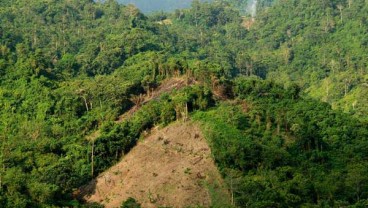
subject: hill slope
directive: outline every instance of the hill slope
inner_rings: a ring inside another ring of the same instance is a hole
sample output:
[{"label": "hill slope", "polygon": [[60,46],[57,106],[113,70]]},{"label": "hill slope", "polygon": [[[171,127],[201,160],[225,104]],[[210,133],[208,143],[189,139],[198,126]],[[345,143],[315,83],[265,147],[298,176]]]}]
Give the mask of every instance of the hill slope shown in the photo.
[{"label": "hill slope", "polygon": [[192,0],[182,0],[178,1],[174,0],[157,0],[153,1],[139,0],[121,0],[118,2],[125,4],[133,4],[137,6],[140,10],[145,13],[149,13],[157,11],[173,11],[176,9],[180,9],[190,7]]},{"label": "hill slope", "polygon": [[107,207],[119,207],[121,203],[130,197],[134,198],[145,207],[171,206],[176,207],[183,207],[197,205],[208,207],[212,204],[211,195],[215,193],[208,190],[215,188],[215,192],[220,193],[225,201],[229,199],[229,195],[224,187],[217,184],[224,184],[211,156],[211,152],[209,147],[202,135],[198,127],[191,123],[185,123],[177,122],[165,128],[153,130],[149,136],[139,143],[124,157],[122,161],[101,174],[86,186],[82,188],[81,195],[88,202],[96,202],[101,203]]},{"label": "hill slope", "polygon": [[[124,6],[114,0],[102,1],[0,0],[0,207],[89,207],[74,199],[71,193],[114,165],[135,146],[143,132],[156,126],[169,124],[174,121],[189,118],[196,119],[203,124],[205,134],[216,162],[232,194],[234,205],[241,207],[368,207],[368,25],[368,0],[343,1],[339,0],[307,1],[283,0],[266,9],[272,0],[259,0],[254,24],[247,29],[241,24],[248,16],[243,17],[235,3],[245,0],[214,1],[210,4],[197,1],[189,8],[167,14],[160,13],[146,16],[133,6]],[[195,80],[195,84],[155,96],[150,94],[151,89],[176,76],[183,76]],[[142,94],[153,97],[145,100]]]}]

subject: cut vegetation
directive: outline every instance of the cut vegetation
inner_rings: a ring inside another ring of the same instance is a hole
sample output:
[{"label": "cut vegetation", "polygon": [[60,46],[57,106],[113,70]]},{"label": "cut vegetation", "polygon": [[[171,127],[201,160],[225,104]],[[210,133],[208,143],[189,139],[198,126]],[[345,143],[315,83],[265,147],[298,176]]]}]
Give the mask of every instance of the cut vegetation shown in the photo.
[{"label": "cut vegetation", "polygon": [[[118,207],[126,200],[130,197],[134,198],[145,207],[177,207],[198,206],[208,207],[212,205],[212,197],[217,196],[221,196],[223,204],[230,203],[229,195],[211,156],[211,151],[199,128],[193,123],[176,122],[162,129],[155,128],[148,136],[137,144],[120,162],[101,174],[95,179],[81,189],[81,196],[89,203],[95,202],[103,204],[106,208],[113,207]],[[216,199],[216,203],[219,203],[219,199]]]}]

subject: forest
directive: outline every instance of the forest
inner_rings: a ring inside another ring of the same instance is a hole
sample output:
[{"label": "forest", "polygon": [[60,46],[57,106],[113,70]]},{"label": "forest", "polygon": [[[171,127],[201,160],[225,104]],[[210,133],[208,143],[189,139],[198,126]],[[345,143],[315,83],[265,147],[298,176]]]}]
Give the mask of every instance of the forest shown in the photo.
[{"label": "forest", "polygon": [[[164,126],[176,120],[189,119],[200,125],[211,147],[216,164],[234,197],[233,207],[368,207],[368,0],[259,0],[254,15],[246,10],[248,1],[236,0],[205,2],[194,0],[190,7],[169,12],[154,12],[146,15],[133,5],[125,5],[113,0],[100,1],[86,0],[74,1],[46,0],[1,0],[0,8],[0,207],[101,207],[97,204],[87,205],[73,196],[73,192],[118,161],[135,146],[144,131],[156,126]],[[164,81],[173,77],[183,77],[187,80],[196,80],[194,84],[161,96],[145,104],[139,103],[139,97],[155,89]],[[114,122],[135,105],[143,106],[130,117],[120,123]],[[85,138],[97,130],[102,133],[96,138],[91,140]]]}]

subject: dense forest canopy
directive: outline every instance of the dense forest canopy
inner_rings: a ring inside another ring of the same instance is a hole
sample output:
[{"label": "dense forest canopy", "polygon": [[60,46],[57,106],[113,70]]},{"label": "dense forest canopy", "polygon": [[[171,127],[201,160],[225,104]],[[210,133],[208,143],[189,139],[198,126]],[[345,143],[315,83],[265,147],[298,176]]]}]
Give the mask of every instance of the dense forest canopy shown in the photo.
[{"label": "dense forest canopy", "polygon": [[[87,206],[75,199],[73,191],[116,162],[134,146],[143,131],[157,125],[165,125],[185,115],[202,124],[213,151],[213,155],[226,181],[234,185],[230,190],[234,195],[234,207],[368,207],[368,116],[368,2],[364,0],[299,0],[258,0],[255,21],[238,8],[248,2],[235,0],[207,2],[194,1],[189,8],[168,13],[156,13],[146,15],[133,5],[123,5],[115,1],[1,0],[0,8],[0,207],[46,207]],[[164,80],[175,76],[195,80],[195,84],[162,96],[158,99],[143,105],[131,118],[119,123],[114,122],[122,114],[139,103],[139,96],[155,88]],[[87,137],[99,129],[101,134],[92,140]]]}]

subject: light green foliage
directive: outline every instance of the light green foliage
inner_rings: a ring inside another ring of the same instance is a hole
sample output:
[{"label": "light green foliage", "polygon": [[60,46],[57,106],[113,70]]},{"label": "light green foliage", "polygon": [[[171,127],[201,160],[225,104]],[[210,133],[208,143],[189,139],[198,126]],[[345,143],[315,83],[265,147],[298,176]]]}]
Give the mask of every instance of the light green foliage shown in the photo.
[{"label": "light green foliage", "polygon": [[342,109],[346,112],[353,112],[359,119],[367,119],[361,114],[367,114],[364,100],[357,92],[366,90],[364,78],[367,73],[367,64],[366,54],[368,53],[366,45],[367,29],[366,19],[362,15],[368,12],[367,4],[364,0],[354,1],[301,1],[297,2],[290,0],[285,1],[277,1],[272,8],[262,11],[257,15],[255,26],[250,30],[251,35],[246,38],[257,61],[262,60],[257,67],[267,68],[267,77],[275,82],[288,84],[292,81],[303,87],[304,92],[315,98],[331,104],[335,109]]}]

